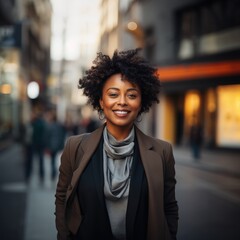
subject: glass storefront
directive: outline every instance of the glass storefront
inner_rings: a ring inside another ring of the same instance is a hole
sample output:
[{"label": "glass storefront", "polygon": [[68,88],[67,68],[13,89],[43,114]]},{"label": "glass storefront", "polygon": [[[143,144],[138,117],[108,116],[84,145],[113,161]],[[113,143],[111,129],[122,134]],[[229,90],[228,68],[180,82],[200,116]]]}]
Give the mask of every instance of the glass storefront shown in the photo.
[{"label": "glass storefront", "polygon": [[203,138],[203,146],[209,148],[215,147],[228,148],[240,148],[240,84],[235,84],[233,85],[220,85],[217,87],[208,88],[204,90],[191,90],[181,93],[162,96],[160,102],[157,115],[158,122],[157,127],[157,137],[165,139],[177,145],[189,145],[189,132],[193,123],[201,125]]},{"label": "glass storefront", "polygon": [[185,92],[184,105],[184,124],[183,128],[185,143],[187,142],[189,133],[190,126],[196,121],[201,124],[203,128],[204,144],[206,147],[210,147],[215,146],[219,147],[240,148],[240,85],[227,85],[223,86],[219,86],[215,88],[209,88],[202,92],[195,90]]},{"label": "glass storefront", "polygon": [[0,140],[7,138],[10,136],[16,137],[19,133],[19,91],[20,87],[19,76],[19,63],[20,59],[19,52],[13,49],[6,51],[2,51],[0,56],[1,60],[0,69],[1,70],[0,75]]},{"label": "glass storefront", "polygon": [[229,85],[227,86],[219,86],[217,89],[218,108],[217,115],[217,146],[224,147],[240,147],[240,85]]}]

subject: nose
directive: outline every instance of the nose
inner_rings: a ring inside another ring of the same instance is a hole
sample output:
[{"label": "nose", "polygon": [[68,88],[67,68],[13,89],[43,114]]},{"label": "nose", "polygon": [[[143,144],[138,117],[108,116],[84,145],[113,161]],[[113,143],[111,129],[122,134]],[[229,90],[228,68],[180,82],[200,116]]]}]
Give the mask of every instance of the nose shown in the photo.
[{"label": "nose", "polygon": [[118,103],[119,105],[123,106],[127,105],[126,97],[124,95],[120,95]]}]

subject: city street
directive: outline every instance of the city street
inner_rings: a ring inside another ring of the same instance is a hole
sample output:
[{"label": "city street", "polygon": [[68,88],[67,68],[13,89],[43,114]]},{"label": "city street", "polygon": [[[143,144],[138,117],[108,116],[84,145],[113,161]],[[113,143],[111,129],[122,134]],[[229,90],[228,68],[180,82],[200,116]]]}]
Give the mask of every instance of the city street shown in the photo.
[{"label": "city street", "polygon": [[15,144],[14,145],[5,150],[0,153],[0,167],[2,171],[0,177],[0,192],[1,200],[0,209],[1,223],[0,232],[1,240],[47,240],[56,239],[56,233],[54,219],[54,198],[56,182],[52,182],[50,179],[50,159],[46,154],[45,159],[45,171],[46,177],[44,182],[42,185],[38,178],[38,166],[36,158],[34,162],[32,176],[28,184],[25,183],[24,178],[24,158],[22,146]]},{"label": "city street", "polygon": [[179,224],[178,239],[183,240],[198,240],[205,239],[212,240],[224,240],[229,239],[234,240],[240,239],[240,234],[239,230],[240,222],[240,194],[239,179],[228,177],[210,172],[208,172],[190,167],[177,165],[177,178],[178,182],[177,191],[177,198],[179,203],[180,215]]},{"label": "city street", "polygon": [[240,234],[239,230],[240,222],[240,158],[239,153],[220,151],[203,151],[201,159],[197,161],[192,159],[190,152],[185,149],[179,149],[175,148],[174,153],[176,161],[176,167],[177,189],[176,193],[179,206],[179,224],[178,239],[181,240],[227,240],[225,239],[234,240],[240,239]]},{"label": "city street", "polygon": [[[144,134],[172,143],[176,174],[176,198],[179,208],[177,240],[240,240],[240,12],[240,0],[231,1],[225,0],[203,1],[195,0],[169,1],[161,0],[143,1],[75,0],[0,0],[0,218],[0,240],[57,240],[57,232],[55,224],[55,196],[62,150],[69,136],[91,132],[105,123],[104,136],[104,173],[94,175],[94,160],[81,172],[85,171],[80,183],[77,178],[73,178],[71,183],[66,183],[69,199],[68,227],[78,235],[88,238],[92,233],[98,240],[100,232],[109,236],[104,230],[111,228],[116,236],[130,235],[137,240],[149,229],[148,236],[164,235],[167,223],[160,220],[169,209],[170,215],[177,211],[171,188],[173,182],[167,181],[173,174],[173,160],[163,165],[163,173],[158,163],[166,159],[153,159],[159,151],[165,156],[170,156],[169,146],[137,134],[140,149],[154,141],[149,153],[142,151],[142,164],[136,163],[136,170],[127,159],[134,159],[128,155],[133,152],[130,128],[134,123]],[[101,196],[105,197],[110,218],[94,210],[105,211],[100,206],[92,186],[93,177],[100,184],[95,191],[101,190],[101,182],[107,179]],[[72,163],[63,163],[63,179],[78,173]],[[135,204],[136,212],[124,198],[128,189],[137,200]],[[71,194],[77,189],[80,196],[81,217],[78,213],[78,203]],[[87,147],[80,145],[80,155],[91,154],[91,143]],[[74,156],[75,142],[70,140],[69,152]],[[146,178],[140,179],[141,165],[145,167]],[[113,191],[121,197],[120,201],[115,204],[114,200]],[[169,226],[174,230],[176,224],[169,219]],[[60,222],[57,227],[65,233],[64,225]],[[155,175],[162,181],[163,189],[155,179]],[[125,160],[116,163],[116,154]],[[112,143],[129,135],[122,143]],[[91,157],[98,159],[98,150]],[[84,219],[79,228],[79,218]],[[60,201],[62,192],[60,186],[59,193]],[[139,188],[133,186],[136,181]]]},{"label": "city street", "polygon": [[[240,222],[240,204],[239,163],[237,160],[240,155],[234,154],[213,153],[209,154],[203,153],[202,158],[199,162],[194,162],[191,158],[186,150],[176,149],[174,153],[176,160],[176,165],[177,189],[176,193],[179,204],[179,223],[178,240],[236,240],[240,239],[240,234],[239,230]],[[54,222],[54,195],[56,182],[50,182],[50,163],[47,155],[45,158],[45,164],[46,178],[43,185],[40,184],[37,174],[37,162],[34,163],[33,174],[29,185],[25,184],[23,175],[24,163],[21,145],[14,144],[4,151],[0,152],[0,166],[1,170],[0,183],[1,205],[0,203],[1,226],[0,232],[1,240],[51,240],[56,239],[56,232]],[[232,165],[224,167],[224,158],[226,165]],[[210,156],[212,159],[205,159]]]}]

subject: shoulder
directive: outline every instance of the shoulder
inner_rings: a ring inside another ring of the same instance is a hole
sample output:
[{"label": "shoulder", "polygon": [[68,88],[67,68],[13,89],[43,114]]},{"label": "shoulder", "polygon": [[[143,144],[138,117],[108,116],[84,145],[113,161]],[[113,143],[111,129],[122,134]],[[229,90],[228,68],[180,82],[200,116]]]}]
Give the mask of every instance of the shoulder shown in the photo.
[{"label": "shoulder", "polygon": [[154,144],[158,146],[160,146],[165,149],[171,148],[171,143],[167,141],[161,139],[155,138],[152,137],[153,144]]},{"label": "shoulder", "polygon": [[151,141],[153,148],[153,150],[161,154],[167,155],[171,153],[172,151],[172,147],[171,143],[170,143],[167,141],[160,139],[148,136],[149,140],[150,141]]},{"label": "shoulder", "polygon": [[83,140],[87,135],[88,134],[80,134],[82,135],[77,135],[69,136],[66,140],[62,155],[63,162],[67,162],[70,161],[72,166],[74,166],[75,162],[75,159],[76,153],[80,145],[82,144]]},{"label": "shoulder", "polygon": [[168,142],[164,140],[150,136],[144,133],[138,128],[136,128],[137,137],[140,143],[141,144],[146,147],[156,151],[159,152],[167,151],[171,151],[172,147],[172,145]]}]

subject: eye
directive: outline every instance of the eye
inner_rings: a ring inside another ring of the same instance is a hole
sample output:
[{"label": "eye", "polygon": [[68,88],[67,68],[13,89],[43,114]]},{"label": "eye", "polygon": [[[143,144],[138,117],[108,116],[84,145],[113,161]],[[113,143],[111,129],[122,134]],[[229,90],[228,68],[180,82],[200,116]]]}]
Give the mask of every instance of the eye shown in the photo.
[{"label": "eye", "polygon": [[112,93],[114,92],[108,94],[108,96],[112,98],[115,98],[119,95],[116,93]]},{"label": "eye", "polygon": [[127,95],[129,99],[136,99],[138,95],[137,93],[130,93]]},{"label": "eye", "polygon": [[135,99],[137,96],[134,94],[130,94],[127,96],[131,99]]}]

